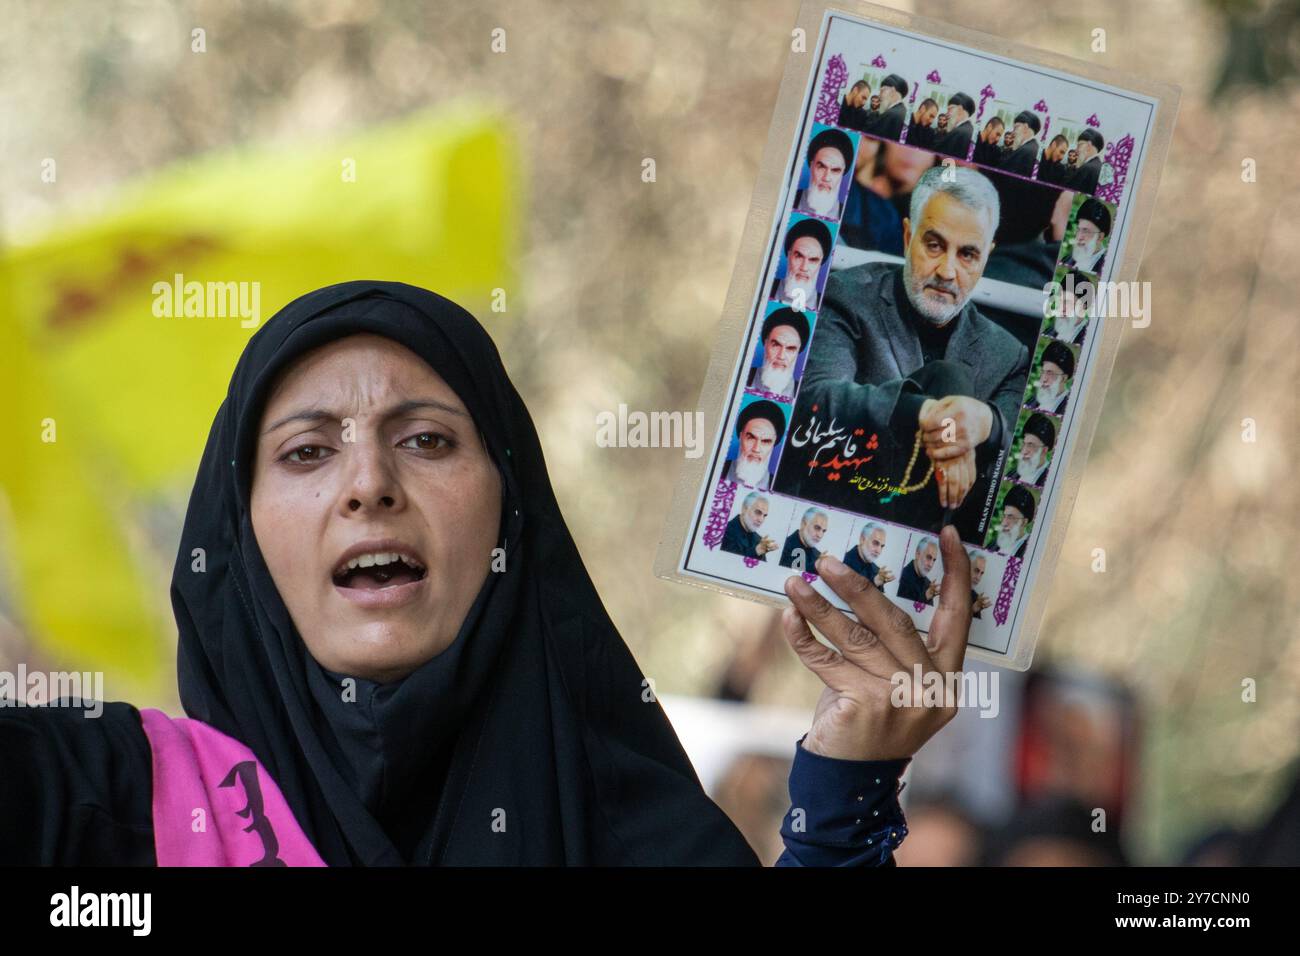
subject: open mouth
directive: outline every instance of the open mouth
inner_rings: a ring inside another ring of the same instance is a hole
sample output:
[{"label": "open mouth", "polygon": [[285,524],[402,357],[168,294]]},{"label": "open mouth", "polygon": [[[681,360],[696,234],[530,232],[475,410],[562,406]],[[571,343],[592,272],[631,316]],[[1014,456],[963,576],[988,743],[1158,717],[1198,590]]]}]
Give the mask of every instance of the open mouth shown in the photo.
[{"label": "open mouth", "polygon": [[422,580],[428,571],[414,556],[392,551],[378,551],[355,555],[335,569],[332,575],[333,583],[340,588],[372,591],[392,588]]}]

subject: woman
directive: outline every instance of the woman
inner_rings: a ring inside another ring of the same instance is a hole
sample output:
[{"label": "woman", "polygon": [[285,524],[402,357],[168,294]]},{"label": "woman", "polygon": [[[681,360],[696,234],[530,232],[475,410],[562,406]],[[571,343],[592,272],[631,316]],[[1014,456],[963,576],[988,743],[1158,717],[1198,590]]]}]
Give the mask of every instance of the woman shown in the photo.
[{"label": "woman", "polygon": [[[756,864],[752,849],[703,791],[673,731],[601,604],[558,509],[533,425],[486,332],[465,310],[430,292],[395,283],[351,282],[319,290],[290,303],[249,340],[210,433],[184,524],[171,590],[179,632],[178,681],[187,721],[115,702],[95,721],[58,708],[0,710],[0,862],[249,865]],[[889,675],[922,667],[959,670],[969,629],[968,562],[951,529],[944,530],[945,585],[929,651],[905,615],[847,569],[819,568],[876,635],[853,623],[794,576],[784,623],[792,646],[827,685],[809,734],[797,745],[783,863],[885,864],[905,831],[895,797],[897,779],[911,754],[952,715],[952,708],[890,708]],[[845,652],[843,658],[812,638],[809,619]]]}]

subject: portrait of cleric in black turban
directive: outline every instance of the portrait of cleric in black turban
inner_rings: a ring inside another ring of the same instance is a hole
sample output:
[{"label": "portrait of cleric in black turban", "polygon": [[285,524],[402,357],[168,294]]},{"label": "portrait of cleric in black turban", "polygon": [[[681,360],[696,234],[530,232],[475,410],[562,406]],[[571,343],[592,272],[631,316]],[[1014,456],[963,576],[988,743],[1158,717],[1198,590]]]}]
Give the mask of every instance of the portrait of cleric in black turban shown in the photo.
[{"label": "portrait of cleric in black turban", "polygon": [[840,218],[854,166],[854,144],[850,135],[841,130],[816,124],[814,133],[807,149],[798,187],[794,200],[794,212],[834,220]]},{"label": "portrait of cleric in black turban", "polygon": [[1031,176],[1039,156],[1039,143],[1038,138],[1041,128],[1041,120],[1033,111],[1025,110],[1015,116],[1010,131],[1011,137],[1010,148],[1000,164],[1005,171],[1024,177]]},{"label": "portrait of cleric in black turban", "polygon": [[769,298],[798,310],[817,310],[829,268],[834,236],[831,226],[816,219],[799,216],[793,218],[783,238],[777,275],[772,284]]},{"label": "portrait of cleric in black turban", "polygon": [[911,87],[907,80],[897,74],[891,73],[882,79],[877,93],[872,97],[871,108],[865,127],[865,131],[884,140],[897,141],[907,123],[907,106],[905,100]]},{"label": "portrait of cleric in black turban", "polygon": [[1049,464],[1056,444],[1060,420],[1037,411],[1027,411],[1022,414],[1022,420],[1013,444],[1005,477],[1039,487],[1044,486]]},{"label": "portrait of cleric in black turban", "polygon": [[1023,559],[1025,557],[1027,542],[1039,504],[1036,492],[1023,484],[1008,483],[1003,486],[1002,499],[995,513],[995,520],[989,530],[986,547],[994,552]]},{"label": "portrait of cleric in black turban", "polygon": [[975,134],[972,119],[977,107],[972,97],[963,92],[957,91],[948,98],[945,109],[940,113],[938,102],[933,99],[924,100],[913,115],[907,139],[908,144],[930,149],[935,152],[966,161]]},{"label": "portrait of cleric in black turban", "polygon": [[1082,345],[1086,337],[1089,320],[1097,313],[1097,299],[1098,285],[1094,278],[1078,270],[1060,269],[1055,280],[1059,288],[1059,294],[1050,296],[1047,305],[1048,320],[1042,334],[1078,346]]},{"label": "portrait of cleric in black turban", "polygon": [[1031,388],[1025,402],[1026,407],[1060,416],[1064,414],[1069,399],[1070,389],[1075,373],[1076,356],[1075,349],[1063,342],[1055,339],[1046,339],[1030,382]]},{"label": "portrait of cleric in black turban", "polygon": [[1088,197],[1079,203],[1066,238],[1066,251],[1062,264],[1069,269],[1096,275],[1101,273],[1112,227],[1113,216],[1109,207],[1101,201]]},{"label": "portrait of cleric in black turban", "polygon": [[795,385],[801,376],[813,321],[816,317],[812,314],[794,310],[776,303],[770,303],[770,310],[761,327],[753,361],[746,380],[746,387],[787,399],[793,396]]},{"label": "portrait of cleric in black turban", "polygon": [[788,407],[766,399],[750,400],[743,406],[738,414],[727,463],[722,476],[724,481],[735,482],[760,490],[770,490],[771,467],[785,436],[788,417]]},{"label": "portrait of cleric in black turban", "polygon": [[1065,182],[1067,188],[1089,195],[1095,194],[1097,186],[1109,183],[1114,172],[1102,159],[1101,155],[1105,146],[1105,139],[1098,130],[1089,128],[1081,131],[1078,135],[1075,147],[1067,152],[1073,156]]},{"label": "portrait of cleric in black turban", "polygon": [[983,542],[987,488],[999,479],[1016,427],[1042,315],[988,314],[972,297],[988,265],[1004,213],[998,189],[982,171],[962,166],[928,168],[913,188],[903,228],[903,261],[873,261],[834,272],[828,282],[773,487],[776,492],[935,533],[950,522],[970,544]]}]

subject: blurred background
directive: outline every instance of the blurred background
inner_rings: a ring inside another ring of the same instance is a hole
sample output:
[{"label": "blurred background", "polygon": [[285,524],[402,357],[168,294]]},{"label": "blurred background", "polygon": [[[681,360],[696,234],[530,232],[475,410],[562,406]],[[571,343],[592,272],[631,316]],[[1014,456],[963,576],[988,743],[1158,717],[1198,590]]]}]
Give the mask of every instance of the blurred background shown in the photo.
[{"label": "blurred background", "polygon": [[[694,409],[727,289],[799,6],[792,0],[378,2],[0,2],[0,337],[0,399],[0,668],[103,670],[106,697],[178,712],[168,580],[195,465],[236,357],[251,331],[235,319],[156,316],[155,281],[259,281],[263,321],[293,296],[331,282],[364,276],[418,282],[464,303],[487,325],[536,420],[562,507],[611,615],[661,696],[706,785],[768,862],[777,857],[789,762],[821,687],[783,644],[775,610],[652,578],[651,566],[682,451],[598,447],[595,416],[604,411]],[[912,833],[898,854],[902,864],[1296,862],[1300,847],[1300,581],[1296,561],[1297,286],[1300,204],[1294,185],[1300,2],[1197,0],[1062,2],[919,0],[899,8],[1181,86],[1183,101],[1140,272],[1154,293],[1150,328],[1127,328],[1053,587],[1034,669],[1027,675],[1001,671],[999,716],[965,712],[915,760],[904,794]],[[1092,831],[1093,808],[1107,809],[1106,834]],[[1096,27],[1107,30],[1107,52],[1090,51]],[[1106,572],[1092,570],[1094,548],[1106,549]]]}]

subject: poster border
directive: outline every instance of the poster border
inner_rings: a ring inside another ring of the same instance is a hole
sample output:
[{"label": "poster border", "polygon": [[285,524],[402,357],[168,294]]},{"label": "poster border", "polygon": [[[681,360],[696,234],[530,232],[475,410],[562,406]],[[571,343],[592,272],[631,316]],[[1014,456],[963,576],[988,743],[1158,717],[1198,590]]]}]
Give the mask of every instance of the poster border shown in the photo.
[{"label": "poster border", "polygon": [[[887,31],[903,30],[934,42],[958,44],[968,50],[1065,73],[1074,81],[1099,83],[1109,95],[1135,93],[1154,101],[1140,163],[1125,187],[1121,217],[1129,222],[1109,271],[1110,282],[1125,283],[1136,280],[1155,205],[1159,181],[1171,143],[1181,90],[1176,86],[941,21],[858,0],[804,0],[794,24],[813,45],[788,54],[739,248],[698,404],[707,424],[719,409],[730,409],[731,386],[741,364],[748,360],[745,339],[751,323],[754,297],[769,263],[778,218],[784,213],[789,183],[799,155],[794,145],[816,83],[832,16],[841,14]],[[967,657],[1024,671],[1030,666],[1047,606],[1051,584],[1080,487],[1126,319],[1118,316],[1094,322],[1090,381],[1062,450],[1067,463],[1048,504],[1045,533],[1038,534],[1022,565],[1028,572],[1008,632],[1013,638],[1004,654],[971,645]],[[714,461],[712,454],[685,461],[677,481],[654,562],[655,576],[778,608],[790,605],[788,598],[733,587],[682,569],[683,558],[711,488],[704,485]],[[706,428],[716,450],[727,422],[723,415]]]}]

